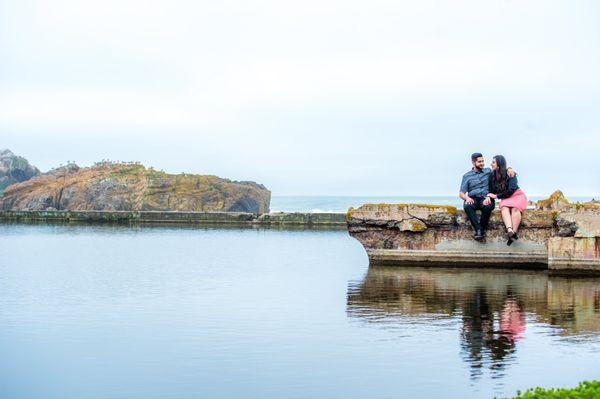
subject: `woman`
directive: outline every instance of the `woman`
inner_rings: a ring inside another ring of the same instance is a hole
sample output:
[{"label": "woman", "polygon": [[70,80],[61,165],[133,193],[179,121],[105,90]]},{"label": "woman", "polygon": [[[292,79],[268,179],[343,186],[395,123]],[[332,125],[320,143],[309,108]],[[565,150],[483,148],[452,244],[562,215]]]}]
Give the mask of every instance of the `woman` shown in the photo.
[{"label": "woman", "polygon": [[489,182],[489,192],[488,197],[494,199],[500,199],[499,207],[501,211],[502,218],[507,230],[507,245],[511,245],[514,240],[518,239],[517,233],[522,219],[522,212],[526,209],[528,201],[524,192],[519,188],[516,176],[510,178],[507,173],[507,166],[505,157],[501,155],[496,155],[492,160],[491,166],[492,172]]}]

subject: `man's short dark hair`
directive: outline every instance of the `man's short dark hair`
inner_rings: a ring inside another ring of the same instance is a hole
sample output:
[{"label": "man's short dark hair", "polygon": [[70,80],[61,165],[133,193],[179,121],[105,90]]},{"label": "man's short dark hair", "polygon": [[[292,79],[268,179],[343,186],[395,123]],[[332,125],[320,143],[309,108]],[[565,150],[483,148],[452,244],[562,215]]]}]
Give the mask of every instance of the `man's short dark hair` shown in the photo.
[{"label": "man's short dark hair", "polygon": [[476,162],[477,158],[484,156],[480,153],[478,152],[471,154],[471,160]]}]

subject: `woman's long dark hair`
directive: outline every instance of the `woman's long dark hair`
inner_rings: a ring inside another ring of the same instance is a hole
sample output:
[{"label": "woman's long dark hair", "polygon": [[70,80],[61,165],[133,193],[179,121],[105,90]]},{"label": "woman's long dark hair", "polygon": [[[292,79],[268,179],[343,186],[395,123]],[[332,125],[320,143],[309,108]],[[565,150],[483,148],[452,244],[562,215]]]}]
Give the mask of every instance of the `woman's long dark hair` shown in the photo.
[{"label": "woman's long dark hair", "polygon": [[491,187],[494,193],[501,193],[506,191],[508,184],[508,180],[507,165],[505,157],[501,155],[497,155],[493,157],[496,161],[498,167],[492,172],[491,179]]}]

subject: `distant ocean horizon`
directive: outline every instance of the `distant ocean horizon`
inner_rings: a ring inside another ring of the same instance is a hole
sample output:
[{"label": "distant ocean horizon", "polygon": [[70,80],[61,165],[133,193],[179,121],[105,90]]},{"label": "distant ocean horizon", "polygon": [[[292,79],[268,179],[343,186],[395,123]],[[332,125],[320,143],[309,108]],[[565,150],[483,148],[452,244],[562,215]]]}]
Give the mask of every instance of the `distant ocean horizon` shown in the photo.
[{"label": "distant ocean horizon", "polygon": [[[351,207],[356,208],[366,203],[416,203],[448,205],[462,207],[462,202],[458,196],[329,196],[325,195],[321,196],[315,196],[293,195],[285,196],[275,195],[271,197],[270,212],[293,212],[334,213],[345,212]],[[586,202],[591,200],[591,197],[568,197],[569,201],[576,202]],[[548,197],[540,196],[531,196],[530,200],[535,201]]]}]

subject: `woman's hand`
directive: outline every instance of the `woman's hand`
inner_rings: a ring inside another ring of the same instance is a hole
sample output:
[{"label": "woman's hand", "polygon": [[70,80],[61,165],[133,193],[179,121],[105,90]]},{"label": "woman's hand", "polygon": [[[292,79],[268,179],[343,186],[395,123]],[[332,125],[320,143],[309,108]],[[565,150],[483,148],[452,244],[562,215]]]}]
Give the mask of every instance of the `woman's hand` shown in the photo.
[{"label": "woman's hand", "polygon": [[497,199],[497,195],[492,193],[488,193],[487,196],[488,198]]}]

